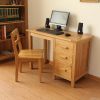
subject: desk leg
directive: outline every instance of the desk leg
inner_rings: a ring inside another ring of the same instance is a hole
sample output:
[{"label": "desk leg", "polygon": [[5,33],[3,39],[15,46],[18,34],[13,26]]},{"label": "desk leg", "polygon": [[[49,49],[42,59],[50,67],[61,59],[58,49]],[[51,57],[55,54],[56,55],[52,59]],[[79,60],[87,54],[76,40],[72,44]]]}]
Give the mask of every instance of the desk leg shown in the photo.
[{"label": "desk leg", "polygon": [[75,81],[73,79],[71,82],[71,87],[74,88],[75,88]]},{"label": "desk leg", "polygon": [[[33,43],[31,33],[29,33],[28,38],[28,47],[29,49],[33,49]],[[33,68],[33,63],[31,61],[29,64],[31,68],[32,70]]]},{"label": "desk leg", "polygon": [[48,53],[48,42],[45,38],[44,43],[44,61],[45,63],[49,63],[48,56],[47,57]]},{"label": "desk leg", "polygon": [[73,88],[75,88],[75,66],[73,66],[72,69],[72,73],[71,86]]}]

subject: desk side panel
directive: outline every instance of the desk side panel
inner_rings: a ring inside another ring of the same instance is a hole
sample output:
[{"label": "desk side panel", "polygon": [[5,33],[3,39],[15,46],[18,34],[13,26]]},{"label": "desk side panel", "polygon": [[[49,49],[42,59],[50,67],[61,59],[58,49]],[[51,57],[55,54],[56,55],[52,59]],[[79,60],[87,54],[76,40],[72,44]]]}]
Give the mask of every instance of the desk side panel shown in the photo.
[{"label": "desk side panel", "polygon": [[75,75],[74,76],[75,80],[77,80],[83,76],[88,73],[88,65],[89,51],[90,45],[90,41],[88,38],[87,40],[78,42],[76,45],[76,51],[75,49],[76,53],[74,61],[75,61],[74,65],[75,63],[74,67],[76,68],[74,68],[75,72],[74,73]]}]

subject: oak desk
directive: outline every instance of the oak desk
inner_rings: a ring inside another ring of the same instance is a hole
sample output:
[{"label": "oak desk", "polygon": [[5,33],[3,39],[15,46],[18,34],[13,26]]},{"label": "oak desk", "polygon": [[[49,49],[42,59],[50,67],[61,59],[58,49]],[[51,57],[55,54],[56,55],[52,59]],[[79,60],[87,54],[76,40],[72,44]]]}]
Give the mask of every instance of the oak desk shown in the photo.
[{"label": "oak desk", "polygon": [[35,29],[31,29],[26,30],[28,31],[28,40],[30,50],[32,47],[32,37],[37,37],[43,39],[44,39],[44,52],[45,62],[47,58],[47,42],[48,40],[53,41],[53,68],[54,76],[58,76],[67,80],[71,81],[71,86],[73,87],[75,86],[75,82],[82,77],[87,74],[88,70],[88,62],[89,54],[90,44],[92,37],[93,36],[89,34],[79,35],[77,33],[73,32],[68,32],[72,35],[68,37],[67,38],[64,34],[62,35],[55,35],[42,32],[40,32]]}]

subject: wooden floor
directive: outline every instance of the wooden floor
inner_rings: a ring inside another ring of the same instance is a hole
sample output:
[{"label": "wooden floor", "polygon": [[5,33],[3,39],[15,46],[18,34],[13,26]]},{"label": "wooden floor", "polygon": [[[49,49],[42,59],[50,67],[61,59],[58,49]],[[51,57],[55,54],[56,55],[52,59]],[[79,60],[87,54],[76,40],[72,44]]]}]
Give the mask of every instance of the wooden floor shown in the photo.
[{"label": "wooden floor", "polygon": [[24,73],[20,73],[19,78],[20,82],[16,83],[15,81],[14,83],[14,71],[15,67],[14,62],[10,61],[5,63],[0,63],[0,100],[100,100],[100,83],[89,79],[84,78],[77,82],[77,88],[71,88],[70,86],[70,82],[61,79],[59,80],[53,80],[51,75],[49,71],[47,72],[49,73],[44,73],[43,81],[46,83],[39,83],[38,77],[38,73],[37,70],[31,70],[27,64],[25,64],[24,69]]}]

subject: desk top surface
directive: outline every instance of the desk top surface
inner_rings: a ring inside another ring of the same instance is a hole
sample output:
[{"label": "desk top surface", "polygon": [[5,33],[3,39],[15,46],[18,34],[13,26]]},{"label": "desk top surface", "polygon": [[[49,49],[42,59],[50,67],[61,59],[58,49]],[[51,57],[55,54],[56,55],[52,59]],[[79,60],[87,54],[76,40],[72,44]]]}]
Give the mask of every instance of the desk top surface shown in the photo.
[{"label": "desk top surface", "polygon": [[[32,36],[36,36],[37,35],[38,36],[51,38],[54,39],[52,38],[57,39],[58,39],[70,41],[75,42],[84,41],[88,39],[88,40],[92,39],[93,35],[89,34],[86,34],[80,35],[75,32],[72,32],[68,31],[70,32],[65,31],[64,34],[60,35],[55,35],[43,32],[38,31],[35,29],[27,29],[26,31],[32,34],[30,35]],[[72,35],[70,36],[66,36],[64,35],[68,33]]]}]

